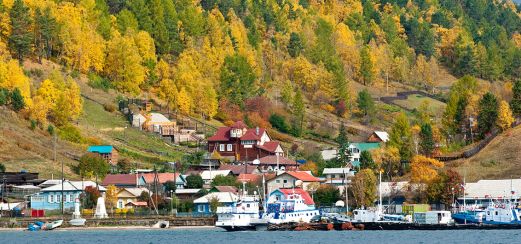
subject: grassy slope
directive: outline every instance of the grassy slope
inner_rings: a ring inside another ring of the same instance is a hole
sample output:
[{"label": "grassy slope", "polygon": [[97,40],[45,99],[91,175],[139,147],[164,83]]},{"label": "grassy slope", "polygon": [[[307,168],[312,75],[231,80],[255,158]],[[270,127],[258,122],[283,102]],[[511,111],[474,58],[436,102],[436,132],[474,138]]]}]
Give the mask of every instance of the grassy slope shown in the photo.
[{"label": "grassy slope", "polygon": [[468,180],[473,181],[480,179],[500,179],[517,178],[521,177],[521,154],[519,153],[521,150],[521,127],[518,126],[498,136],[486,147],[480,152],[471,158],[450,163],[447,163],[447,166],[456,168],[462,175],[466,173]]}]

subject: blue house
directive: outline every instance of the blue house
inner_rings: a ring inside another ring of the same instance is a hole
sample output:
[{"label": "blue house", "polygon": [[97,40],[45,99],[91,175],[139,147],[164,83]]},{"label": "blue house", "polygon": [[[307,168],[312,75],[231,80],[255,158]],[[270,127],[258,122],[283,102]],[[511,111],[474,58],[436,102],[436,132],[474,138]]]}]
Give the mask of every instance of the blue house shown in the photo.
[{"label": "blue house", "polygon": [[202,213],[211,213],[212,211],[211,212],[210,202],[214,199],[218,199],[220,206],[226,207],[230,207],[234,206],[238,199],[238,196],[232,193],[228,192],[213,192],[206,195],[195,200],[194,199],[194,204],[195,212]]},{"label": "blue house", "polygon": [[[39,193],[34,194],[30,196],[30,207],[33,209],[58,210],[61,209],[62,183],[42,189]],[[65,181],[63,184],[63,191],[64,209],[74,209],[74,205],[75,199],[80,197],[80,194],[84,192],[85,188],[89,186],[94,187],[99,187],[99,191],[103,193],[106,189],[92,181]]]}]

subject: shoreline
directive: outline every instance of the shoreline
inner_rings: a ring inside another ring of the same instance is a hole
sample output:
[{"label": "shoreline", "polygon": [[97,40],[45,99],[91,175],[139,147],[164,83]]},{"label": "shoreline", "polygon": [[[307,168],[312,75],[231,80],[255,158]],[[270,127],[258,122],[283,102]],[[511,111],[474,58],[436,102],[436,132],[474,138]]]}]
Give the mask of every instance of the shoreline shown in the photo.
[{"label": "shoreline", "polygon": [[[155,228],[148,226],[101,226],[97,227],[61,227],[52,231],[77,231],[100,230],[115,230],[113,231],[122,230],[159,230],[162,228]],[[165,230],[180,230],[187,229],[185,230],[196,229],[218,229],[214,226],[172,226],[174,227],[165,228]],[[0,233],[5,232],[26,231],[28,228],[0,228]]]}]

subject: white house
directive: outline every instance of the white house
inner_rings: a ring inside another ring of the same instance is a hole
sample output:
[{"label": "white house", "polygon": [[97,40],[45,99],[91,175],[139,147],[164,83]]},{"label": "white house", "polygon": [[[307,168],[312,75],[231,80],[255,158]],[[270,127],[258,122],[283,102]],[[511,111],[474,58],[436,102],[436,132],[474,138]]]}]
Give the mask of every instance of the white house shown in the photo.
[{"label": "white house", "polygon": [[218,200],[220,206],[225,207],[233,206],[237,201],[239,198],[236,194],[229,192],[213,192],[194,200],[194,206],[197,212],[202,213],[210,213],[211,211],[211,206],[210,204],[213,199],[217,199],[217,202]]},{"label": "white house", "polygon": [[354,171],[353,171],[349,168],[325,168],[322,174],[324,175],[325,179],[324,184],[329,184],[335,186],[339,189],[341,193],[344,191],[346,184],[350,184],[350,180],[349,178],[354,176]]},{"label": "white house", "polygon": [[[504,179],[500,180],[480,180],[474,183],[466,183],[465,192],[466,197],[466,202],[468,205],[475,204],[482,207],[487,205],[490,201],[499,200],[508,200],[512,199],[519,200],[521,197],[521,179]],[[462,204],[464,197],[462,196],[456,196],[459,203]]]},{"label": "white house", "polygon": [[[322,181],[318,178],[313,176],[310,172],[302,171],[287,171],[267,181],[268,191],[272,191],[276,189],[283,188],[289,188],[300,187],[307,190],[309,185],[313,183],[319,184]],[[297,181],[302,181],[302,186],[297,186]]]}]

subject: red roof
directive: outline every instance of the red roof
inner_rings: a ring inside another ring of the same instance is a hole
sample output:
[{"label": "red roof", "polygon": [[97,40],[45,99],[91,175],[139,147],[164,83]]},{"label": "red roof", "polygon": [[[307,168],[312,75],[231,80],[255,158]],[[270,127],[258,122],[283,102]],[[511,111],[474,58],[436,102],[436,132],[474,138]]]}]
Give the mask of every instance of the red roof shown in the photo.
[{"label": "red roof", "polygon": [[241,174],[237,177],[237,181],[242,182],[254,182],[252,183],[259,182],[261,179],[261,175],[255,174]]},{"label": "red roof", "polygon": [[275,141],[268,141],[270,142],[266,142],[262,145],[257,145],[257,147],[266,151],[274,153],[278,147],[279,146],[279,142]]},{"label": "red roof", "polygon": [[240,139],[243,140],[260,140],[261,136],[264,134],[265,130],[266,129],[260,128],[259,127],[259,131],[257,134],[257,130],[256,128],[254,129],[248,129]]},{"label": "red roof", "polygon": [[[157,173],[158,179],[158,183],[163,184],[167,182],[168,181],[174,181],[174,179],[179,177],[179,175],[177,172],[176,174],[172,173]],[[155,173],[142,173],[144,174],[140,174],[144,177],[146,183],[149,184],[154,183]]]},{"label": "red roof", "polygon": [[320,180],[320,179],[304,171],[288,171],[286,173],[294,177],[299,180],[303,181],[304,182],[319,182]]},{"label": "red roof", "polygon": [[313,198],[309,195],[310,194],[301,188],[280,188],[282,189],[278,189],[286,196],[296,193],[295,194],[301,195],[302,199],[303,199],[305,204],[309,205],[313,205],[314,203]]},{"label": "red roof", "polygon": [[219,168],[219,170],[231,170],[234,175],[238,175],[246,173],[249,174],[254,173],[257,168],[256,166],[250,165],[233,165],[230,164],[226,165],[221,165]]},{"label": "red roof", "polygon": [[[259,159],[260,163],[260,164],[269,165],[276,165],[277,163],[277,156],[275,155],[269,155],[271,156],[266,156]],[[280,156],[278,158],[279,165],[292,165],[290,166],[298,165],[297,162],[286,157]]]},{"label": "red roof", "polygon": [[209,141],[229,141],[229,136],[231,128],[229,127],[220,127],[213,136],[209,137],[208,140]]},{"label": "red roof", "polygon": [[238,191],[237,187],[233,186],[214,186],[215,189],[219,192],[224,192],[237,193]]},{"label": "red roof", "polygon": [[136,182],[137,178],[135,174],[108,174],[110,175],[106,175],[106,176],[101,184],[101,185],[105,186],[112,185],[137,185]]}]

